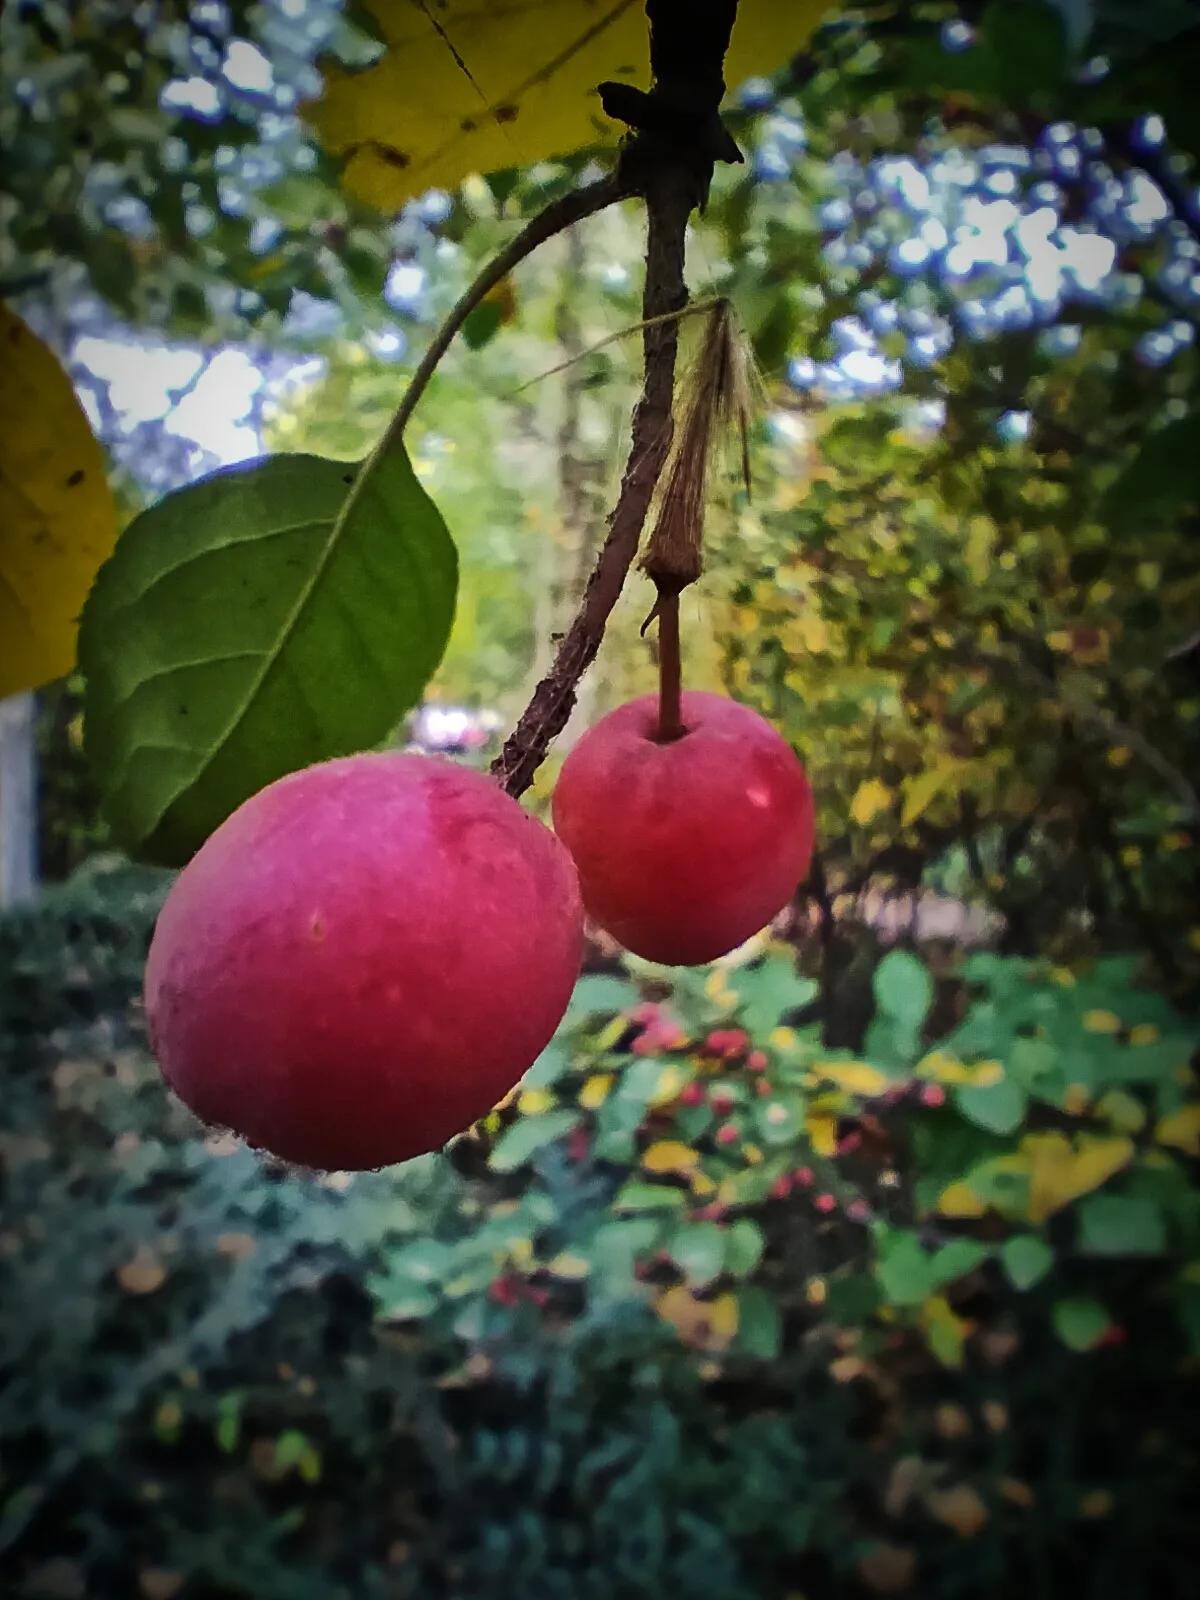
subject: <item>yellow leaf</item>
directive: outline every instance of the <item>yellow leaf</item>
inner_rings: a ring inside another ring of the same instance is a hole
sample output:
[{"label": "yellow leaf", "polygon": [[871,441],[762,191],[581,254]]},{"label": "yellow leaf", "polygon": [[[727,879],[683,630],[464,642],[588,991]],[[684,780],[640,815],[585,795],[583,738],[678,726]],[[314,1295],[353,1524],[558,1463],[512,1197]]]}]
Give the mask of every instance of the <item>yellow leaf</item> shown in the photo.
[{"label": "yellow leaf", "polygon": [[1093,1009],[1085,1013],[1082,1019],[1083,1026],[1087,1031],[1104,1034],[1114,1034],[1119,1032],[1121,1028],[1120,1019],[1110,1011],[1099,1009]]},{"label": "yellow leaf", "polygon": [[812,1070],[822,1079],[832,1083],[849,1093],[870,1097],[880,1095],[888,1089],[890,1080],[881,1070],[864,1062],[815,1062]]},{"label": "yellow leaf", "polygon": [[646,1171],[654,1173],[686,1172],[695,1167],[700,1159],[696,1149],[679,1141],[663,1140],[651,1144],[642,1155],[642,1166]]},{"label": "yellow leaf", "polygon": [[738,1304],[734,1293],[725,1293],[712,1300],[698,1300],[685,1285],[676,1285],[664,1291],[655,1303],[658,1314],[674,1326],[686,1343],[696,1348],[712,1351],[725,1349],[736,1334],[738,1326]]},{"label": "yellow leaf", "polygon": [[1188,1105],[1160,1120],[1155,1131],[1155,1137],[1158,1143],[1175,1148],[1192,1157],[1200,1157],[1200,1105]]},{"label": "yellow leaf", "polygon": [[768,1036],[768,1043],[778,1049],[787,1050],[795,1046],[796,1042],[796,1034],[793,1029],[781,1026],[772,1030]]},{"label": "yellow leaf", "polygon": [[689,1186],[692,1193],[698,1197],[706,1197],[717,1193],[717,1183],[703,1170],[696,1168],[691,1173],[689,1177]]},{"label": "yellow leaf", "polygon": [[524,1115],[538,1115],[552,1108],[556,1103],[554,1095],[546,1089],[532,1089],[521,1092],[517,1102],[517,1109]]},{"label": "yellow leaf", "polygon": [[919,1321],[933,1352],[944,1365],[956,1368],[962,1364],[965,1340],[973,1324],[956,1313],[944,1295],[933,1295],[927,1299],[921,1308]]},{"label": "yellow leaf", "polygon": [[852,820],[860,826],[867,826],[879,815],[890,807],[895,797],[892,790],[878,779],[868,779],[859,785],[851,801],[849,811]]},{"label": "yellow leaf", "polygon": [[656,1109],[668,1104],[677,1098],[688,1077],[678,1065],[668,1064],[662,1068],[657,1084],[647,1100],[648,1107]]},{"label": "yellow leaf", "polygon": [[1030,1161],[1030,1187],[1027,1212],[1030,1221],[1040,1223],[1067,1204],[1099,1187],[1129,1162],[1135,1150],[1131,1140],[1123,1136],[1092,1139],[1082,1137],[1074,1144],[1062,1133],[1027,1134],[1021,1141],[1021,1150]]},{"label": "yellow leaf", "polygon": [[612,1074],[599,1073],[589,1076],[579,1092],[578,1104],[585,1109],[595,1110],[604,1102],[611,1088],[613,1080]]},{"label": "yellow leaf", "polygon": [[963,763],[943,756],[929,769],[907,780],[904,785],[904,798],[901,816],[901,824],[906,827],[920,817],[938,795],[958,786],[962,776]]},{"label": "yellow leaf", "polygon": [[590,1264],[584,1257],[567,1252],[563,1252],[552,1259],[548,1264],[549,1272],[559,1278],[570,1280],[579,1280],[587,1277],[590,1273]]},{"label": "yellow leaf", "polygon": [[[636,0],[608,0],[594,7],[575,0],[529,0],[520,8],[480,5],[477,0],[443,0],[435,7],[392,0],[371,0],[369,7],[389,48],[367,71],[328,70],[325,94],[311,115],[326,145],[345,160],[344,179],[354,194],[388,211],[430,187],[455,187],[469,174],[527,165],[605,140],[612,146],[623,129],[605,121],[595,90],[599,82],[615,79],[648,88],[648,42],[644,9]],[[730,86],[779,68],[800,49],[827,8],[827,0],[742,0],[723,73]]]},{"label": "yellow leaf", "polygon": [[737,996],[730,986],[726,972],[719,968],[713,970],[705,980],[704,989],[706,997],[723,1006],[736,1004]]},{"label": "yellow leaf", "polygon": [[835,1155],[837,1142],[836,1129],[836,1119],[831,1115],[816,1113],[809,1113],[806,1124],[809,1141],[815,1153],[828,1157]]},{"label": "yellow leaf", "polygon": [[951,1184],[942,1192],[937,1204],[937,1210],[944,1216],[963,1219],[983,1217],[987,1208],[981,1198],[963,1181],[958,1181]]},{"label": "yellow leaf", "polygon": [[41,685],[70,671],[75,661],[76,621],[96,572],[112,550],[117,536],[116,510],[105,476],[105,461],[67,377],[50,350],[10,311],[0,304],[0,698]]}]

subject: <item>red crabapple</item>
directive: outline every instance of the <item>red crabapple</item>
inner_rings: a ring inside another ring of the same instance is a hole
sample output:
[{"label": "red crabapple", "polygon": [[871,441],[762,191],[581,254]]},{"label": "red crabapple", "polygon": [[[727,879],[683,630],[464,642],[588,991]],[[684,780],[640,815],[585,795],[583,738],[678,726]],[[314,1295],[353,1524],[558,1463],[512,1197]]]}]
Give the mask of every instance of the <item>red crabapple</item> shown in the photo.
[{"label": "red crabapple", "polygon": [[649,696],[621,705],[587,732],[566,758],[553,797],[554,826],[578,866],[585,909],[605,931],[642,958],[676,966],[708,962],[741,944],[782,909],[807,873],[813,846],[813,802],[804,767],[777,731],[754,711],[721,695],[687,691],[682,698],[683,736],[670,742],[657,741],[657,697]]},{"label": "red crabapple", "polygon": [[320,1169],[370,1169],[438,1148],[503,1099],[552,1036],[570,997],[581,957],[582,917],[576,875],[568,854],[548,830],[484,776],[436,758],[385,752],[332,760],[289,775],[251,797],[216,830],[180,874],[160,914],[145,969],[145,998],[151,1042],[169,1084],[196,1114],[287,1160]]}]

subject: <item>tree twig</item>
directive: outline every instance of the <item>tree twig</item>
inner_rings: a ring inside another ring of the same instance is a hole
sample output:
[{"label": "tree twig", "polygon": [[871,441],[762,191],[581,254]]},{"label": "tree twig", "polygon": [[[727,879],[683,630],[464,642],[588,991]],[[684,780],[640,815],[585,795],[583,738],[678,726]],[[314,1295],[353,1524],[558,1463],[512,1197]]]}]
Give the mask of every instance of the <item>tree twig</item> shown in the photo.
[{"label": "tree twig", "polygon": [[633,419],[631,447],[616,505],[610,516],[607,534],[575,616],[560,644],[551,668],[538,685],[528,705],[490,770],[510,795],[517,797],[528,787],[552,740],[564,728],[573,707],[577,683],[597,653],[607,623],[635,556],[650,503],[669,448],[672,432],[672,402],[678,338],[677,319],[667,314],[679,311],[688,299],[683,275],[685,228],[696,198],[692,165],[663,159],[650,165],[644,181],[648,223],[643,314],[644,381]]}]

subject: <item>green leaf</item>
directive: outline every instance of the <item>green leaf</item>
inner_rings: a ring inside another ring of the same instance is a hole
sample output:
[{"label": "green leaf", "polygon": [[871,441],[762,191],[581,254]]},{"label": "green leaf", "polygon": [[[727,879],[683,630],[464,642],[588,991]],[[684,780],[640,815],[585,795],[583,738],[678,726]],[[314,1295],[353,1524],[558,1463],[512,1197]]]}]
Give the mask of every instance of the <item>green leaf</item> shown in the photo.
[{"label": "green leaf", "polygon": [[99,574],[81,618],[80,661],[86,678],[85,739],[107,817],[130,853],[162,864],[180,864],[247,797],[293,769],[380,743],[417,698],[445,648],[454,610],[458,559],[443,521],[398,446],[370,464],[358,494],[346,501],[358,467],[310,456],[286,455],[218,472],[169,496],[134,520]]},{"label": "green leaf", "polygon": [[739,1017],[753,1038],[765,1038],[780,1022],[782,1014],[808,1005],[818,992],[817,982],[797,973],[793,957],[771,954],[756,964],[728,973],[728,986],[737,996]]},{"label": "green leaf", "polygon": [[715,1222],[705,1221],[679,1227],[666,1242],[668,1252],[692,1285],[703,1286],[713,1281],[721,1272],[724,1264],[726,1239],[724,1232]]},{"label": "green leaf", "polygon": [[640,1211],[681,1208],[687,1197],[683,1190],[667,1185],[657,1185],[636,1181],[630,1181],[623,1185],[614,1198],[612,1204],[615,1211]]},{"label": "green leaf", "polygon": [[764,1241],[762,1230],[752,1218],[741,1218],[734,1222],[726,1237],[725,1248],[725,1269],[736,1277],[746,1277],[757,1267],[763,1255]]},{"label": "green leaf", "polygon": [[738,1348],[748,1355],[767,1361],[777,1360],[780,1352],[782,1333],[780,1312],[774,1296],[764,1288],[757,1286],[748,1286],[738,1290],[738,1331],[736,1341]]},{"label": "green leaf", "polygon": [[564,1021],[571,1024],[590,1016],[617,1014],[638,999],[637,987],[626,980],[603,974],[586,974],[577,981]]},{"label": "green leaf", "polygon": [[1060,1339],[1071,1349],[1082,1352],[1094,1348],[1103,1336],[1110,1324],[1109,1314],[1099,1302],[1089,1297],[1077,1297],[1062,1300],[1056,1303],[1053,1310],[1053,1322]]},{"label": "green leaf", "polygon": [[522,1117],[508,1128],[496,1143],[490,1155],[488,1164],[494,1171],[509,1172],[525,1164],[539,1149],[568,1132],[579,1120],[579,1112],[566,1108],[549,1111],[535,1116]]},{"label": "green leaf", "polygon": [[1021,1291],[1031,1288],[1045,1276],[1054,1263],[1054,1253],[1043,1239],[1034,1234],[1015,1235],[1005,1242],[1000,1251],[1000,1259],[1005,1272],[1013,1286]]},{"label": "green leaf", "polygon": [[1019,1127],[1024,1117],[1027,1105],[1027,1096],[1019,1084],[1007,1077],[994,1084],[983,1086],[963,1086],[956,1091],[956,1103],[963,1116],[978,1126],[998,1134],[1009,1134]]},{"label": "green leaf", "polygon": [[920,1304],[938,1289],[970,1272],[990,1254],[987,1247],[968,1239],[954,1240],[931,1253],[926,1251],[916,1234],[903,1230],[888,1230],[883,1236],[875,1269],[878,1280],[885,1294],[892,1303],[899,1306]]},{"label": "green leaf", "polygon": [[1160,1253],[1166,1249],[1166,1233],[1162,1212],[1150,1200],[1117,1195],[1095,1194],[1079,1206],[1081,1248],[1086,1254],[1108,1256],[1152,1255]]},{"label": "green leaf", "polygon": [[1101,513],[1111,524],[1137,531],[1149,522],[1200,500],[1200,488],[1197,484],[1196,461],[1200,454],[1200,412],[1194,412],[1145,437],[1135,459],[1109,487],[1101,503]]},{"label": "green leaf", "polygon": [[933,1000],[933,983],[927,968],[914,954],[896,949],[885,956],[876,969],[873,979],[873,990],[878,1009],[902,1031],[914,1038],[920,1031]]}]

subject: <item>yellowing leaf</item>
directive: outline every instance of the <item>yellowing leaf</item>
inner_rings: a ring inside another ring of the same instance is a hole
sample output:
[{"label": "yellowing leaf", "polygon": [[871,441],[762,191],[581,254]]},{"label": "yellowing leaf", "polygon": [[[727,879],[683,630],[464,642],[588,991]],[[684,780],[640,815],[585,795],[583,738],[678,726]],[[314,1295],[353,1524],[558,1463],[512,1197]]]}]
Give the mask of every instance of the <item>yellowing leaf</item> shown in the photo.
[{"label": "yellowing leaf", "polygon": [[590,1075],[581,1088],[578,1098],[579,1105],[585,1109],[595,1110],[604,1102],[611,1088],[613,1080],[612,1074],[601,1073]]},{"label": "yellowing leaf", "polygon": [[926,1504],[931,1516],[952,1529],[962,1538],[969,1538],[978,1534],[988,1520],[988,1511],[979,1493],[972,1486],[964,1484],[946,1489],[931,1491],[926,1496]]},{"label": "yellowing leaf", "polygon": [[654,1173],[685,1173],[697,1165],[699,1158],[698,1150],[679,1141],[663,1140],[651,1144],[642,1155],[642,1166],[646,1171]]},{"label": "yellowing leaf", "polygon": [[860,1578],[866,1587],[874,1593],[885,1595],[899,1593],[910,1588],[916,1571],[916,1554],[912,1549],[886,1542],[876,1544],[858,1560],[857,1569]]},{"label": "yellowing leaf", "polygon": [[987,1208],[983,1200],[963,1181],[958,1181],[948,1185],[939,1198],[936,1209],[944,1216],[965,1219],[983,1217]]},{"label": "yellowing leaf", "polygon": [[1123,1090],[1111,1090],[1098,1101],[1095,1107],[1096,1114],[1107,1122],[1118,1132],[1132,1134],[1139,1132],[1145,1125],[1147,1118],[1146,1109],[1136,1097]]},{"label": "yellowing leaf", "polygon": [[[346,160],[344,178],[351,191],[382,209],[393,209],[431,186],[454,187],[470,174],[527,165],[598,142],[614,145],[623,129],[605,120],[595,90],[600,81],[617,79],[646,89],[649,79],[647,26],[639,0],[609,0],[586,6],[575,0],[529,0],[520,7],[479,5],[478,0],[442,0],[436,7],[399,0],[371,0],[370,7],[389,49],[365,72],[328,71],[325,93],[312,114],[324,143]],[[724,78],[733,87],[753,75],[775,71],[800,49],[827,8],[827,0],[742,0],[725,65]]]},{"label": "yellowing leaf", "polygon": [[1157,1142],[1180,1150],[1190,1156],[1200,1158],[1200,1105],[1188,1105],[1160,1120],[1154,1133]]},{"label": "yellowing leaf", "polygon": [[1021,1142],[1021,1150],[1030,1161],[1030,1187],[1027,1212],[1029,1220],[1040,1223],[1067,1204],[1099,1187],[1129,1162],[1135,1149],[1130,1139],[1122,1136],[1095,1139],[1081,1138],[1074,1144],[1062,1133],[1027,1134]]},{"label": "yellowing leaf", "polygon": [[886,1074],[879,1069],[864,1062],[815,1062],[812,1070],[822,1079],[832,1083],[849,1093],[865,1096],[878,1096],[888,1089],[890,1082]]},{"label": "yellowing leaf", "polygon": [[522,1092],[518,1097],[517,1108],[522,1115],[538,1115],[552,1108],[556,1103],[554,1095],[546,1089],[530,1089]]},{"label": "yellowing leaf", "polygon": [[829,1157],[835,1155],[837,1142],[836,1119],[831,1115],[813,1112],[806,1118],[806,1127],[809,1141],[816,1154]]},{"label": "yellowing leaf", "polygon": [[941,757],[929,769],[905,781],[901,820],[902,825],[907,826],[919,818],[929,806],[941,793],[950,791],[959,785],[964,764],[951,758]]},{"label": "yellowing leaf", "polygon": [[726,1293],[708,1301],[698,1300],[685,1285],[676,1285],[664,1291],[656,1303],[658,1314],[673,1325],[687,1344],[700,1349],[715,1351],[725,1349],[735,1336],[738,1328],[738,1303],[734,1293]]},{"label": "yellowing leaf", "polygon": [[10,311],[0,304],[0,697],[35,687],[68,673],[75,662],[76,621],[96,573],[113,549],[117,534],[116,510],[105,476],[105,460],[66,375],[49,349]]},{"label": "yellowing leaf", "polygon": [[895,797],[892,790],[878,779],[868,779],[859,785],[851,801],[849,809],[851,819],[860,826],[867,826],[879,815],[890,807]]},{"label": "yellowing leaf", "polygon": [[933,1295],[923,1303],[920,1314],[921,1327],[935,1356],[946,1366],[957,1368],[962,1364],[965,1340],[973,1325],[956,1313],[944,1295]]},{"label": "yellowing leaf", "polygon": [[971,1064],[964,1063],[952,1053],[940,1050],[935,1050],[926,1055],[915,1068],[917,1077],[931,1078],[940,1083],[955,1086],[990,1087],[1001,1081],[1005,1076],[1003,1066],[999,1061],[989,1060]]},{"label": "yellowing leaf", "polygon": [[158,1255],[148,1247],[143,1245],[138,1248],[132,1257],[117,1269],[116,1278],[121,1288],[128,1294],[136,1296],[151,1294],[158,1290],[166,1280],[166,1269]]}]

